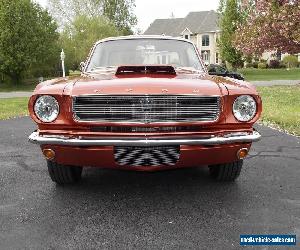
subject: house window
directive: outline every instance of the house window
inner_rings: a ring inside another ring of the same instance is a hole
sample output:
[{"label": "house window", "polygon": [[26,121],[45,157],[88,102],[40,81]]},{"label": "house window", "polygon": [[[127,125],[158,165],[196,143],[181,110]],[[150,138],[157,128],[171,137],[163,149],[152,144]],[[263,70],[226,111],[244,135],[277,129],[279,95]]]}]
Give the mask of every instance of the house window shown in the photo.
[{"label": "house window", "polygon": [[202,38],[202,46],[209,46],[209,35],[203,35]]},{"label": "house window", "polygon": [[188,40],[189,40],[189,35],[185,35],[184,38]]},{"label": "house window", "polygon": [[203,61],[206,63],[210,63],[210,51],[202,51],[201,53]]}]

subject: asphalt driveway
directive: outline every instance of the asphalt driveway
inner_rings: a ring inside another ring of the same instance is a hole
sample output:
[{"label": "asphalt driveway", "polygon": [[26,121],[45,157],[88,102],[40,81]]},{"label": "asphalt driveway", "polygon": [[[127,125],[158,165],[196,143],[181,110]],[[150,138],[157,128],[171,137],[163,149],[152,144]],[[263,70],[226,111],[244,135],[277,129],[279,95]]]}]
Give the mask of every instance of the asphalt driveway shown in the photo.
[{"label": "asphalt driveway", "polygon": [[84,170],[83,180],[79,185],[60,187],[52,183],[48,176],[46,165],[38,147],[27,142],[27,137],[36,127],[27,117],[0,122],[0,249],[165,249],[239,249],[239,235],[248,233],[259,234],[297,234],[298,246],[300,235],[300,139],[265,127],[258,127],[263,136],[262,141],[255,143],[250,156],[246,161],[241,176],[236,183],[230,184],[218,183],[209,178],[207,168],[190,169],[152,173],[143,173],[93,169]]}]

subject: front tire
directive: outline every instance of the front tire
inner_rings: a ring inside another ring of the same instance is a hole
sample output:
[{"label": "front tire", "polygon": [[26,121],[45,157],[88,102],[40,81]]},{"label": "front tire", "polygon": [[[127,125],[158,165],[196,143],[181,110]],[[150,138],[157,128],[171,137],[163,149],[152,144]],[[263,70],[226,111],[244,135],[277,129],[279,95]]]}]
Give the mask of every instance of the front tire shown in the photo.
[{"label": "front tire", "polygon": [[243,160],[240,160],[238,161],[224,164],[214,165],[209,166],[209,171],[211,176],[215,179],[219,181],[234,181],[239,177],[243,164]]},{"label": "front tire", "polygon": [[67,184],[72,184],[81,180],[82,168],[83,167],[69,166],[62,165],[52,161],[47,161],[48,171],[51,178],[53,182],[55,182],[60,185]]}]

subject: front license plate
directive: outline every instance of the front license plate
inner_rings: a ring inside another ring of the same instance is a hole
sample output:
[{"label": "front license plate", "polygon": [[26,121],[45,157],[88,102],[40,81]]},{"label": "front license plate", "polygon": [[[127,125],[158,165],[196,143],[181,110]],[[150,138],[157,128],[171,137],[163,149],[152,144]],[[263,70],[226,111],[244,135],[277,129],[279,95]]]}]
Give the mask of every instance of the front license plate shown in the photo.
[{"label": "front license plate", "polygon": [[119,165],[124,166],[134,166],[138,167],[143,166],[147,167],[148,166],[174,166],[178,162],[180,155],[180,146],[175,146],[153,147],[128,147],[118,146],[114,148],[114,156],[115,160]]}]

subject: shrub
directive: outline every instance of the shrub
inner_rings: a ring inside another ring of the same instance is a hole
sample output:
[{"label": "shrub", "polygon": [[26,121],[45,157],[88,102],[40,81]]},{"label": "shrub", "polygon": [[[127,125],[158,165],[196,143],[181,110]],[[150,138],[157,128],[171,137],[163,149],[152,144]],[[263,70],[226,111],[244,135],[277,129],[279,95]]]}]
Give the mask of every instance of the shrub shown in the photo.
[{"label": "shrub", "polygon": [[297,67],[298,63],[298,59],[297,57],[292,55],[287,55],[289,56],[285,56],[283,59],[283,63],[289,68],[292,68]]},{"label": "shrub", "polygon": [[267,68],[267,64],[263,62],[262,62],[258,64],[258,69],[266,69]]},{"label": "shrub", "polygon": [[282,68],[286,68],[286,66],[281,60],[279,67]]},{"label": "shrub", "polygon": [[245,58],[245,62],[248,63],[252,63],[253,60],[251,56],[246,56]]},{"label": "shrub", "polygon": [[253,62],[252,66],[253,64],[253,68],[258,68],[258,62],[256,61],[254,62]]},{"label": "shrub", "polygon": [[268,64],[269,68],[275,69],[278,68],[280,68],[280,62],[277,60],[270,60],[269,62],[269,66]]},{"label": "shrub", "polygon": [[253,68],[253,63],[245,63],[245,68]]},{"label": "shrub", "polygon": [[232,64],[226,61],[225,64],[225,66],[228,70],[232,70],[233,68]]}]

